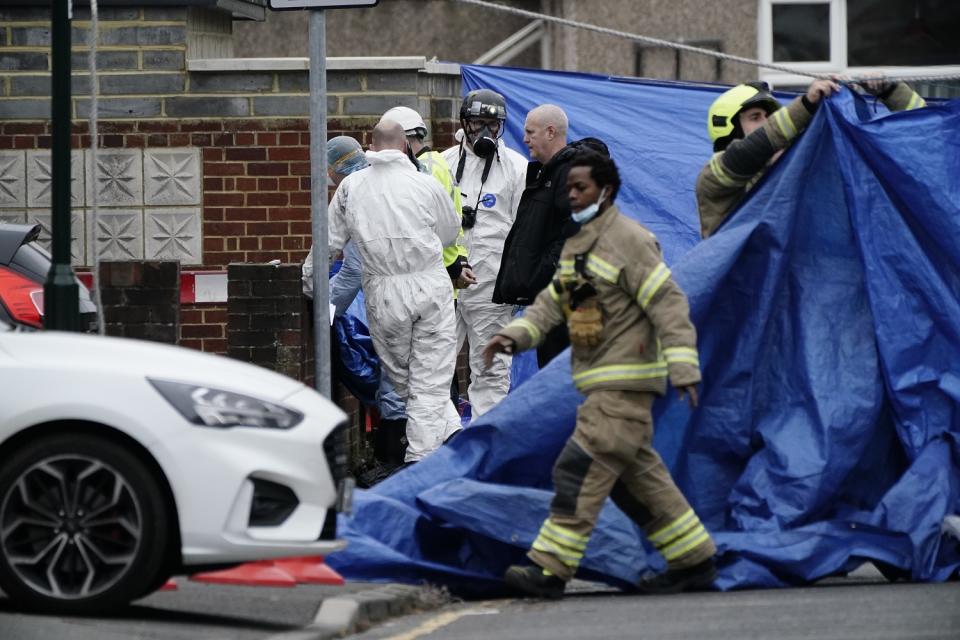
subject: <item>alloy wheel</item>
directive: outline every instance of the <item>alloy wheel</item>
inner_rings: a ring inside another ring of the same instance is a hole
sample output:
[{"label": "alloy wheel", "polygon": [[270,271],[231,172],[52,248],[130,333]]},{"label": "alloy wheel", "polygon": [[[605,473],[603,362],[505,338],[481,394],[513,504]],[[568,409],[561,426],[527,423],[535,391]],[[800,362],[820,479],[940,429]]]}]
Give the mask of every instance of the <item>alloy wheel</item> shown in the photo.
[{"label": "alloy wheel", "polygon": [[42,595],[59,599],[75,599],[88,598],[108,590],[123,578],[134,563],[144,533],[142,511],[137,495],[123,476],[110,466],[92,457],[67,454],[45,458],[25,469],[10,486],[0,505],[0,546],[9,565],[20,581]]}]

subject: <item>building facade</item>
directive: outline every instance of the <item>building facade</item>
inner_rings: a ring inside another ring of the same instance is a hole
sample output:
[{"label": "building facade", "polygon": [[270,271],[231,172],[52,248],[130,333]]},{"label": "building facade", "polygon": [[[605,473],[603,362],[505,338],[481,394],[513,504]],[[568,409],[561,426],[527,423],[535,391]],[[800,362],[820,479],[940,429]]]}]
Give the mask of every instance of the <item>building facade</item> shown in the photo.
[{"label": "building facade", "polygon": [[[719,3],[702,0],[505,0],[502,4],[533,12],[790,67],[806,73],[832,73],[855,76],[871,69],[897,75],[960,75],[960,3],[953,0],[725,0]],[[810,82],[806,76],[774,71],[685,51],[513,15],[452,0],[381,0],[376,8],[357,10],[332,10],[327,13],[329,55],[419,55],[457,63],[487,63],[614,75],[730,84],[761,79],[781,88],[797,88]],[[307,56],[307,19],[301,12],[272,12],[261,22],[236,23],[234,39],[238,56]],[[919,83],[918,88],[927,96],[951,97],[960,95],[960,83],[955,81]]]}]

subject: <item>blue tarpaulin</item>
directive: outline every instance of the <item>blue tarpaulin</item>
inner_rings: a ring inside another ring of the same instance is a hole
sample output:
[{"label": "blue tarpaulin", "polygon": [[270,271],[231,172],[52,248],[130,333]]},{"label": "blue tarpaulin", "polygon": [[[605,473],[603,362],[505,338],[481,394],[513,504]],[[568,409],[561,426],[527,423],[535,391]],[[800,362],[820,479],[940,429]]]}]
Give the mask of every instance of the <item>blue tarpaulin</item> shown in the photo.
[{"label": "blue tarpaulin", "polygon": [[[655,446],[719,545],[720,589],[795,585],[849,570],[868,560],[917,580],[946,580],[960,568],[958,542],[940,531],[945,517],[960,512],[960,146],[960,100],[896,114],[846,90],[824,103],[805,132],[714,237],[697,243],[693,183],[710,150],[704,131],[707,106],[723,88],[671,83],[626,82],[593,76],[495,68],[464,67],[466,89],[487,85],[509,97],[512,145],[526,110],[542,102],[554,102],[571,114],[572,138],[594,135],[609,143],[626,182],[617,203],[659,235],[674,276],[689,297],[703,366],[700,407],[693,412],[672,393],[655,405]],[[351,546],[327,560],[348,579],[436,582],[462,593],[495,592],[505,567],[522,560],[550,506],[552,464],[572,430],[580,395],[572,388],[569,360],[561,356],[432,456],[356,497],[354,513],[338,523]],[[612,503],[606,504],[578,575],[618,585],[632,584],[645,569],[663,567],[638,530]]]}]

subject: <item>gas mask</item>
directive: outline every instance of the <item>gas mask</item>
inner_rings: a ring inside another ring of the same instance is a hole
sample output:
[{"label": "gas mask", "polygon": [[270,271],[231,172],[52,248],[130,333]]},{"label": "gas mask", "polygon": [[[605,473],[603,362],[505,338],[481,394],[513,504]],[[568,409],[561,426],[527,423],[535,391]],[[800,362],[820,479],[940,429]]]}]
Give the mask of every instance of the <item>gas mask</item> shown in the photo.
[{"label": "gas mask", "polygon": [[467,137],[471,144],[475,154],[480,157],[487,158],[496,153],[497,147],[497,136],[487,125],[483,125],[480,129],[473,133],[467,133]]},{"label": "gas mask", "polygon": [[580,224],[584,224],[594,218],[597,214],[601,203],[605,200],[607,191],[605,186],[601,191],[601,192],[597,201],[585,207],[578,212],[571,212],[571,218],[576,222]]}]

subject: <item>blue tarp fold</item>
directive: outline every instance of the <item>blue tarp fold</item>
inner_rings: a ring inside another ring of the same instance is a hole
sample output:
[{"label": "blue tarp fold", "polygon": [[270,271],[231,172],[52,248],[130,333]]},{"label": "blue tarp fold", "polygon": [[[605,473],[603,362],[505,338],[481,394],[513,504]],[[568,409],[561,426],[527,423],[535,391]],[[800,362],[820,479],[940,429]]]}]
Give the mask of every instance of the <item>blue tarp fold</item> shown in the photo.
[{"label": "blue tarp fold", "polygon": [[[801,584],[853,568],[867,559],[917,580],[947,580],[960,566],[957,541],[941,533],[943,517],[960,512],[960,144],[960,100],[896,115],[846,90],[823,105],[807,129],[714,237],[696,244],[692,184],[710,149],[702,132],[707,105],[722,88],[659,83],[627,83],[583,75],[469,67],[463,71],[468,90],[481,83],[509,96],[514,126],[535,103],[556,102],[570,113],[575,137],[594,135],[609,142],[626,181],[620,206],[658,233],[677,281],[689,296],[703,367],[700,408],[692,412],[671,393],[655,405],[655,446],[720,546],[720,589]],[[522,559],[549,508],[552,464],[573,427],[580,396],[571,385],[569,359],[561,356],[434,455],[357,497],[355,514],[339,521],[350,547],[328,559],[347,579],[433,581],[466,593],[492,593],[505,567]],[[646,569],[663,567],[637,528],[608,502],[578,575],[619,585],[630,584]]]}]

